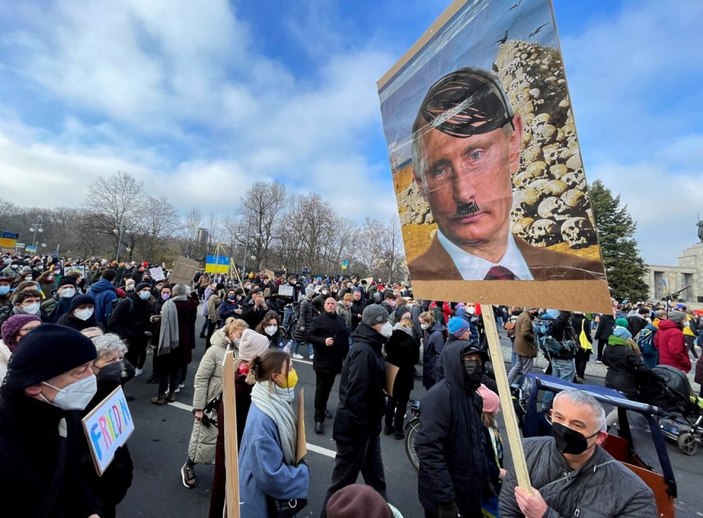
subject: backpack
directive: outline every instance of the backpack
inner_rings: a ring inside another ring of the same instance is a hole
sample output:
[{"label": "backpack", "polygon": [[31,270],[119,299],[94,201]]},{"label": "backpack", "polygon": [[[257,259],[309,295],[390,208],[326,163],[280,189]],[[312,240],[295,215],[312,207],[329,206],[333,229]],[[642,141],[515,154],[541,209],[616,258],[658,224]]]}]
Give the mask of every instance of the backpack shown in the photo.
[{"label": "backpack", "polygon": [[503,327],[506,331],[508,337],[510,338],[514,338],[516,334],[516,330],[515,329],[516,325],[517,317],[511,316],[505,323]]},{"label": "backpack", "polygon": [[538,321],[534,326],[535,334],[538,344],[544,353],[551,357],[562,358],[575,355],[578,347],[574,341],[570,339],[565,339],[560,342],[552,336],[553,320],[544,319]]},{"label": "backpack", "polygon": [[654,344],[654,337],[657,331],[648,327],[646,327],[641,330],[636,339],[636,342],[643,356],[648,357],[655,357],[657,354],[657,350]]},{"label": "backpack", "polygon": [[283,332],[285,336],[292,339],[292,334],[298,322],[301,302],[292,302],[292,314],[291,316],[283,327]]}]

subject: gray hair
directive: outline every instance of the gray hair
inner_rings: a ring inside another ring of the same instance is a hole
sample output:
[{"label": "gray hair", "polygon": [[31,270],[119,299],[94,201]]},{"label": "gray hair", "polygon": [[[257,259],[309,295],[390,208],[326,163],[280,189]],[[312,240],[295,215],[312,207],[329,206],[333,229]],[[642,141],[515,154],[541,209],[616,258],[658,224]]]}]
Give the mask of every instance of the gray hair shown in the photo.
[{"label": "gray hair", "polygon": [[123,354],[127,351],[127,347],[120,337],[117,334],[111,333],[110,333],[92,338],[92,341],[96,349],[98,358],[109,355],[114,352],[119,352]]},{"label": "gray hair", "polygon": [[554,404],[560,397],[566,397],[572,402],[579,405],[585,405],[590,406],[594,413],[599,426],[599,430],[604,432],[607,431],[607,424],[605,411],[600,403],[591,395],[583,390],[575,389],[566,389],[556,394],[554,400]]}]

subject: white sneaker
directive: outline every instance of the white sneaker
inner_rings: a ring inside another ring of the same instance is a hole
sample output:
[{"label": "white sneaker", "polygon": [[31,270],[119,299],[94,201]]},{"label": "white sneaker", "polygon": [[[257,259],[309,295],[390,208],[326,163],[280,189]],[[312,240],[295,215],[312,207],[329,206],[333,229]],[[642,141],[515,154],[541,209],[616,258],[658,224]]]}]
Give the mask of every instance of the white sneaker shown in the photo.
[{"label": "white sneaker", "polygon": [[302,355],[298,353],[294,353],[292,356],[293,359],[302,359],[304,358],[303,355]]},{"label": "white sneaker", "polygon": [[314,354],[311,354],[309,357],[310,360],[313,360],[314,358]]},{"label": "white sneaker", "polygon": [[141,375],[143,371],[143,370],[139,368],[135,368],[135,372],[134,376],[136,377]]}]

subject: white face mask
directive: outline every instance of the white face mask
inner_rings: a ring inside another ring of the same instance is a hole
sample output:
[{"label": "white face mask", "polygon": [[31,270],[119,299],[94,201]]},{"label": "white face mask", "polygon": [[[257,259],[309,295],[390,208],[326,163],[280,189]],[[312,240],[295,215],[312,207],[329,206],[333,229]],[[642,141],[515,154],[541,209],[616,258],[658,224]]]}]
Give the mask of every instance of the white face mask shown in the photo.
[{"label": "white face mask", "polygon": [[150,291],[140,291],[139,294],[139,296],[141,300],[145,300],[149,299],[151,295]]},{"label": "white face mask", "polygon": [[391,337],[392,333],[393,333],[393,329],[392,325],[388,322],[385,322],[380,331],[380,334],[387,338]]},{"label": "white face mask", "polygon": [[77,291],[73,288],[68,288],[61,290],[59,294],[60,298],[71,298],[75,296],[76,292]]},{"label": "white face mask", "polygon": [[429,329],[430,325],[426,323],[421,323],[423,324],[420,324],[421,329],[425,330],[428,329]]},{"label": "white face mask", "polygon": [[276,332],[278,328],[278,326],[276,325],[272,325],[270,326],[266,326],[264,329],[265,333],[270,336],[273,336]]},{"label": "white face mask", "polygon": [[40,303],[36,302],[35,303],[31,303],[26,305],[22,305],[21,307],[24,314],[34,315],[38,314],[40,307]]},{"label": "white face mask", "polygon": [[47,400],[51,404],[59,408],[66,410],[83,410],[95,395],[97,391],[97,382],[95,374],[72,383],[60,389],[46,382],[42,383],[59,391],[52,402]]},{"label": "white face mask", "polygon": [[87,308],[89,309],[75,310],[74,312],[74,316],[80,320],[85,321],[89,319],[93,314],[95,309],[91,308]]}]

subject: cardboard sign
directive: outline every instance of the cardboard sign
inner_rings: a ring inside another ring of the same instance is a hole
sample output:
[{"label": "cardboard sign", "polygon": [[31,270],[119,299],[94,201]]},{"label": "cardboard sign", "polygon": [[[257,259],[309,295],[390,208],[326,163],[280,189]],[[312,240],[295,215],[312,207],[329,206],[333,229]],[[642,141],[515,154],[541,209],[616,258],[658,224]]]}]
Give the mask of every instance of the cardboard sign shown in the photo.
[{"label": "cardboard sign", "polygon": [[163,269],[160,267],[154,267],[156,268],[151,268],[149,269],[149,273],[151,277],[154,281],[162,281],[166,279]]},{"label": "cardboard sign", "polygon": [[280,285],[278,289],[278,295],[280,296],[293,297],[294,295],[294,287],[289,285]]},{"label": "cardboard sign", "polygon": [[122,387],[118,387],[82,419],[84,429],[97,473],[102,475],[114,458],[116,450],[125,444],[134,430],[134,424]]},{"label": "cardboard sign", "polygon": [[305,428],[304,413],[304,388],[301,389],[298,395],[297,408],[297,426],[296,449],[295,460],[297,466],[307,453]]},{"label": "cardboard sign", "polygon": [[187,258],[180,255],[176,260],[168,281],[173,285],[180,284],[190,285],[200,264],[196,261]]},{"label": "cardboard sign", "polygon": [[591,207],[560,48],[550,0],[522,0],[507,10],[505,0],[455,0],[408,52],[378,82],[381,110],[409,271],[415,298],[610,312],[610,299]]},{"label": "cardboard sign", "polygon": [[395,365],[385,362],[385,368],[386,382],[385,391],[387,395],[393,397],[393,393],[394,383],[399,370],[399,368]]},{"label": "cardboard sign", "polygon": [[64,276],[68,275],[68,273],[75,271],[79,272],[82,277],[85,278],[85,266],[81,265],[77,265],[73,266],[65,266],[64,269]]}]

